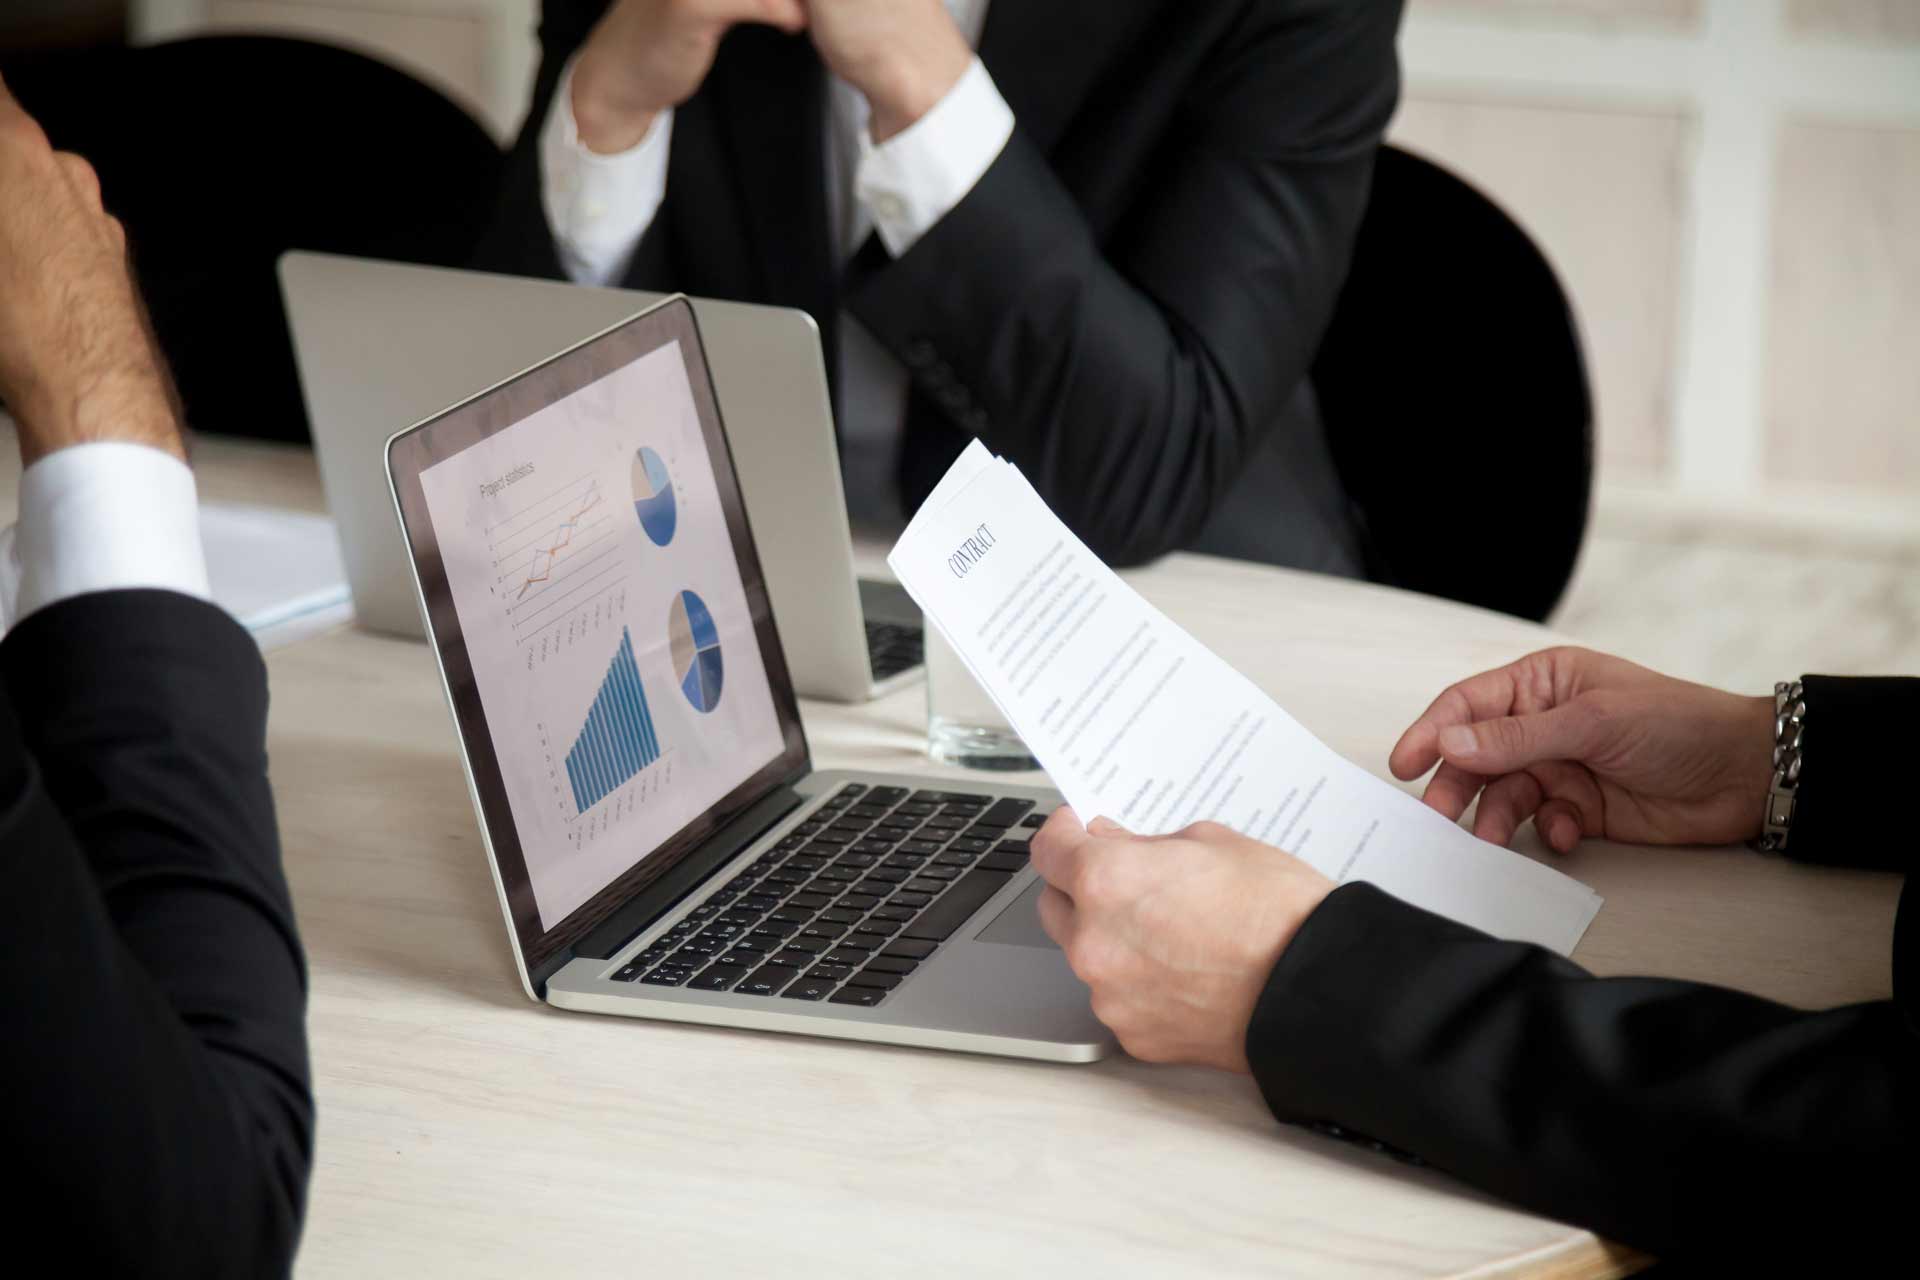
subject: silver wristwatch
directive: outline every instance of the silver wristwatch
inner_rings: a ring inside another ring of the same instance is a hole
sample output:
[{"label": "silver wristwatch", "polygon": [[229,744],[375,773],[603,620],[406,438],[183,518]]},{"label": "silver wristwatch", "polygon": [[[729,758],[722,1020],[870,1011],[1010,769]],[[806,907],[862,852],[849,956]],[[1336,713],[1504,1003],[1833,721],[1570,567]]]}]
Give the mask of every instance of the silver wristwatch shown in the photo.
[{"label": "silver wristwatch", "polygon": [[1806,706],[1802,681],[1776,683],[1774,691],[1775,711],[1774,743],[1772,757],[1773,771],[1763,818],[1763,833],[1754,845],[1762,851],[1778,851],[1787,848],[1803,763],[1803,743]]}]

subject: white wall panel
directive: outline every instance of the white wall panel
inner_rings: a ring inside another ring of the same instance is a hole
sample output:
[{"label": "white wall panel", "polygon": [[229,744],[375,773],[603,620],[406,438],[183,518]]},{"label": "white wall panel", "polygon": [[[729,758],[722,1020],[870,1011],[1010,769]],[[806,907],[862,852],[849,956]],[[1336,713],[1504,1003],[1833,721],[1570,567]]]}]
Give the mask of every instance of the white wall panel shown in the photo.
[{"label": "white wall panel", "polygon": [[1572,296],[1586,342],[1596,399],[1601,461],[1606,473],[1643,479],[1663,473],[1670,453],[1674,343],[1685,155],[1690,123],[1681,115],[1576,109],[1507,102],[1479,103],[1409,98],[1389,134],[1394,142],[1438,160],[1494,197],[1541,245]]},{"label": "white wall panel", "polygon": [[1768,478],[1782,485],[1819,484],[1905,491],[1920,497],[1920,131],[1870,129],[1843,124],[1791,122],[1781,132],[1777,165],[1768,354],[1766,455]]}]

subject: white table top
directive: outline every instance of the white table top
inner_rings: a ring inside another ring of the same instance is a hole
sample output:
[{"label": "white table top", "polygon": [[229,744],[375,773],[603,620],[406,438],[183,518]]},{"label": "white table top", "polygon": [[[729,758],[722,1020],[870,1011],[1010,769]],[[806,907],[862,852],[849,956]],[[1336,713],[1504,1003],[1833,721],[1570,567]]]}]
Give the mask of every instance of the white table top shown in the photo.
[{"label": "white table top", "polygon": [[[302,1276],[660,1274],[980,1274],[1428,1276],[1621,1274],[1636,1261],[1584,1232],[1514,1211],[1447,1179],[1273,1123],[1249,1081],[1203,1070],[1155,1068],[1121,1057],[1091,1066],[1061,1066],[562,1013],[530,1003],[519,990],[431,659],[423,646],[346,630],[272,653],[270,746],[289,874],[313,973],[310,1017],[320,1121]],[[1540,627],[1380,588],[1183,555],[1131,577],[1137,586],[1341,751],[1380,773],[1394,736],[1450,680],[1553,641]],[[1810,869],[1740,851],[1652,851],[1593,845],[1558,863],[1609,899],[1575,957],[1601,973],[1637,971],[1717,981],[1808,1006],[1887,996],[1895,877]],[[815,764],[939,772],[923,755],[924,691],[915,687],[863,708],[804,706]],[[203,442],[198,463],[206,496],[317,508],[318,484],[304,452]]]}]

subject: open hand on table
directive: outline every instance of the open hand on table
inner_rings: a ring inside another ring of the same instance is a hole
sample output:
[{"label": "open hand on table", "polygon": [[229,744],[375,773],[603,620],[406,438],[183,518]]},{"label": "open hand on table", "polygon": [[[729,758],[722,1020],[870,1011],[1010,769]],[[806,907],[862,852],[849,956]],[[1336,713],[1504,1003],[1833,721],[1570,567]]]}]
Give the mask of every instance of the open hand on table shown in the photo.
[{"label": "open hand on table", "polygon": [[1388,761],[1394,776],[1410,781],[1439,764],[1425,791],[1425,802],[1455,821],[1478,796],[1474,835],[1504,845],[1529,817],[1552,849],[1570,851],[1583,835],[1650,844],[1725,844],[1758,835],[1771,774],[1772,697],[1744,697],[1665,676],[1620,659],[1576,647],[1538,651],[1511,664],[1464,680],[1445,690],[1399,740]]}]

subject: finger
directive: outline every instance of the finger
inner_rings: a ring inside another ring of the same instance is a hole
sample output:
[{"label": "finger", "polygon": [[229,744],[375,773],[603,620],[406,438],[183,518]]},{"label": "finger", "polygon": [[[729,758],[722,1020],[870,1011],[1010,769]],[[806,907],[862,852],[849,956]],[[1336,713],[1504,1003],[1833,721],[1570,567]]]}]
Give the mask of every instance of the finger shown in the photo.
[{"label": "finger", "polygon": [[1597,662],[1606,661],[1588,651],[1568,645],[1535,651],[1511,663],[1461,681],[1442,693],[1402,736],[1388,759],[1393,773],[1405,781],[1417,777],[1444,755],[1437,740],[1447,728],[1510,715],[1542,711],[1571,699]]},{"label": "finger", "polygon": [[1565,805],[1575,818],[1580,831],[1588,835],[1600,835],[1605,827],[1605,801],[1597,780],[1585,766],[1565,761],[1545,761],[1528,769],[1541,783],[1548,800]]},{"label": "finger", "polygon": [[1495,779],[1482,791],[1476,811],[1473,832],[1477,838],[1502,846],[1509,844],[1518,827],[1538,809],[1546,794],[1537,779],[1527,772],[1518,772]]},{"label": "finger", "polygon": [[725,25],[737,23],[760,23],[791,31],[802,29],[806,24],[806,12],[803,0],[710,0],[705,4],[697,7],[696,11],[707,20]]},{"label": "finger", "polygon": [[1064,951],[1071,946],[1076,936],[1078,923],[1073,901],[1058,889],[1048,886],[1035,902],[1043,931]]},{"label": "finger", "polygon": [[1405,781],[1419,777],[1441,759],[1437,738],[1446,727],[1509,714],[1515,701],[1516,671],[1527,659],[1485,672],[1456,683],[1443,691],[1403,734],[1389,755],[1389,768],[1395,776]]},{"label": "finger", "polygon": [[1484,776],[1470,772],[1449,764],[1442,764],[1428,784],[1422,797],[1424,802],[1452,821],[1458,821],[1489,780]]},{"label": "finger", "polygon": [[1087,827],[1088,835],[1108,842],[1121,841],[1137,844],[1154,844],[1196,841],[1211,843],[1243,839],[1235,831],[1216,822],[1203,820],[1174,831],[1145,835],[1105,818],[1096,818]]},{"label": "finger", "polygon": [[1031,863],[1041,878],[1072,896],[1082,860],[1081,852],[1091,838],[1071,807],[1063,805],[1054,812],[1030,840],[1029,849]]},{"label": "finger", "polygon": [[96,172],[84,158],[71,152],[55,152],[53,157],[63,177],[83,199],[91,210],[103,211],[101,187]]},{"label": "finger", "polygon": [[1558,798],[1547,798],[1534,814],[1534,824],[1537,832],[1550,848],[1561,854],[1570,853],[1581,839],[1582,829],[1577,811],[1570,801]]},{"label": "finger", "polygon": [[1233,845],[1252,842],[1248,838],[1227,825],[1211,820],[1203,820],[1191,824],[1185,828],[1161,839],[1190,841],[1213,845]]},{"label": "finger", "polygon": [[1483,719],[1476,723],[1447,726],[1438,734],[1442,757],[1451,764],[1487,775],[1512,773],[1544,760],[1583,761],[1592,757],[1604,743],[1602,723],[1589,701],[1577,700],[1538,713]]}]

